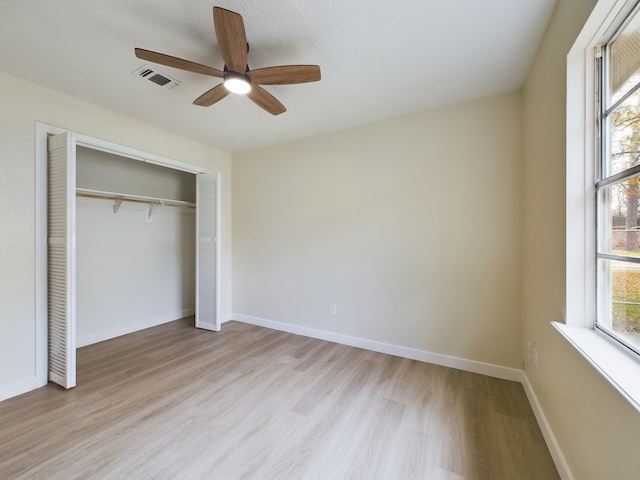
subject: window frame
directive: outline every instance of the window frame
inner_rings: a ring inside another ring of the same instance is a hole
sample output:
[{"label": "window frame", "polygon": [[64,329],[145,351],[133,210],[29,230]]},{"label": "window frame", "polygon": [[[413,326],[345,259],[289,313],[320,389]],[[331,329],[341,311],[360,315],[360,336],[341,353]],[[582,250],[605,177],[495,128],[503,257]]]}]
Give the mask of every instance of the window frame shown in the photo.
[{"label": "window frame", "polygon": [[611,154],[611,141],[610,118],[617,108],[640,88],[640,81],[620,98],[614,101],[610,97],[609,77],[611,60],[611,47],[635,17],[640,15],[640,0],[625,1],[624,6],[608,26],[607,30],[592,50],[594,57],[594,120],[593,125],[595,129],[594,138],[596,143],[593,158],[594,182],[595,246],[595,300],[594,329],[609,337],[621,347],[640,359],[640,346],[634,345],[616,332],[608,325],[612,322],[611,265],[606,261],[617,261],[629,263],[640,263],[640,257],[608,253],[611,248],[608,237],[610,227],[603,217],[608,215],[609,206],[599,193],[640,176],[640,165],[635,165],[614,174],[608,172],[608,165]]}]

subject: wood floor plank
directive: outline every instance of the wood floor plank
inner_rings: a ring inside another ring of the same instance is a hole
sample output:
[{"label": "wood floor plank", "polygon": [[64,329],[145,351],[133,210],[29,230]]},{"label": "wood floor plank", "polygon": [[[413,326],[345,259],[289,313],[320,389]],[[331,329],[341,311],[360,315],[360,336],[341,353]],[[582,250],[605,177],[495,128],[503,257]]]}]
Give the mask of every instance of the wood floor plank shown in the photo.
[{"label": "wood floor plank", "polygon": [[559,478],[521,385],[516,383],[235,322],[227,322],[219,333],[194,329],[192,317],[78,349],[78,386],[66,392],[54,384],[0,403],[0,478],[5,479],[79,479],[294,480],[411,479],[448,480],[477,479],[549,480]]}]

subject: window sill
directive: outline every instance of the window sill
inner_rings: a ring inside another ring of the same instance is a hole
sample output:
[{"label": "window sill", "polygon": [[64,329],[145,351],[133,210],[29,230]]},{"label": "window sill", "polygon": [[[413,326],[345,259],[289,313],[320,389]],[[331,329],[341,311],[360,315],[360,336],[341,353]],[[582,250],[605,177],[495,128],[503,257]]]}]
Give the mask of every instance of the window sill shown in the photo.
[{"label": "window sill", "polygon": [[578,350],[583,356],[623,397],[627,399],[636,410],[640,413],[640,363],[596,331],[589,329],[571,326],[557,322],[550,322],[570,344]]}]

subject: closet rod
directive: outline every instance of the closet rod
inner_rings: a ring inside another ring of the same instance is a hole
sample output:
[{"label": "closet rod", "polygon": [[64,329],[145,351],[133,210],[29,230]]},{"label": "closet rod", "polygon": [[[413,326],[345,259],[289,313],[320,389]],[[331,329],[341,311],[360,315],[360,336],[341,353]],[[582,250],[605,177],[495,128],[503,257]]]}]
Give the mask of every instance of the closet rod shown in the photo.
[{"label": "closet rod", "polygon": [[78,188],[76,191],[76,196],[79,197],[101,199],[112,200],[119,203],[124,201],[129,202],[149,204],[154,205],[187,208],[195,208],[196,204],[191,202],[159,198],[155,197],[149,197],[116,193],[85,189]]}]

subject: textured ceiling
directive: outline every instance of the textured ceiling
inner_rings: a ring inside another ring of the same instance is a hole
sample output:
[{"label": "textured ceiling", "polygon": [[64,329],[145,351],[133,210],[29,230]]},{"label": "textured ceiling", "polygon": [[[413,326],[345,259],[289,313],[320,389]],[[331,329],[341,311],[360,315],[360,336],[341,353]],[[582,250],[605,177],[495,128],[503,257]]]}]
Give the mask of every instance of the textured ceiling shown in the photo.
[{"label": "textured ceiling", "polygon": [[[556,1],[550,0],[399,0],[392,2],[377,0],[235,0],[63,0],[3,0],[0,18],[0,70],[194,139],[229,152],[244,151],[347,128],[449,104],[516,90],[522,85]],[[213,29],[212,8],[215,4],[242,14],[250,47],[249,68],[291,64],[319,64],[323,77],[319,83],[264,87],[286,106],[289,111],[274,118],[242,96],[231,95],[209,108],[194,106],[191,101],[218,83],[219,79],[159,66],[159,70],[183,83],[176,89],[166,90],[131,74],[145,63],[134,56],[134,46],[160,52],[223,69]]]}]

